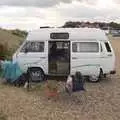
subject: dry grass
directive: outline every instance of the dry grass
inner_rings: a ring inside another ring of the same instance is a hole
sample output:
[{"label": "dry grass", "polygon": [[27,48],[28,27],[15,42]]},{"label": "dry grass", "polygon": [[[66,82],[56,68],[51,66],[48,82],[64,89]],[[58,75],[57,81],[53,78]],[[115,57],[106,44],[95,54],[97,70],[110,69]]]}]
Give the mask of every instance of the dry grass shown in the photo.
[{"label": "dry grass", "polygon": [[3,116],[8,116],[4,119],[11,120],[119,120],[120,118],[120,63],[119,65],[120,57],[120,38],[112,38],[113,40],[111,41],[113,46],[114,47],[117,58],[117,74],[113,76],[109,76],[106,80],[103,80],[99,83],[88,83],[88,82],[85,84],[86,92],[81,92],[75,93],[71,96],[68,96],[64,91],[64,82],[57,82],[59,83],[59,87],[60,93],[58,97],[54,98],[48,99],[44,93],[44,89],[40,87],[44,86],[42,85],[36,87],[39,87],[29,92],[22,88],[16,88],[11,86],[5,85],[0,85],[0,111],[2,111]]},{"label": "dry grass", "polygon": [[7,116],[1,112],[0,113],[0,120],[7,120]]},{"label": "dry grass", "polygon": [[25,38],[16,36],[17,35],[13,35],[10,31],[0,29],[0,44],[2,44],[6,46],[7,47],[8,47],[9,52],[12,53],[16,50]]}]

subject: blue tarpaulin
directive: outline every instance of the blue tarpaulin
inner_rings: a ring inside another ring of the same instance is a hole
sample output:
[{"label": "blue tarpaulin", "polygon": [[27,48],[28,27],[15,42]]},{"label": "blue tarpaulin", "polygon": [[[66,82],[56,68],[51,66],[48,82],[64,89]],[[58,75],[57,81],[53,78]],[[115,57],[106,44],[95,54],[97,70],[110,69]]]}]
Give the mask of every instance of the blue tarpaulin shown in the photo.
[{"label": "blue tarpaulin", "polygon": [[18,79],[23,73],[20,68],[18,64],[19,63],[14,63],[11,61],[2,61],[1,64],[1,66],[3,73],[2,77],[9,81],[11,83]]}]

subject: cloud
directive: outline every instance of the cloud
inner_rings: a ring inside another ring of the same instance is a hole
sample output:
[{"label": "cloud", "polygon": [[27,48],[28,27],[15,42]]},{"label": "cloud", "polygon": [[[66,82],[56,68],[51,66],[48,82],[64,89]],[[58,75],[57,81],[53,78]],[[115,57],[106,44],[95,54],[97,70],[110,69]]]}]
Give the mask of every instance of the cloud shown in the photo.
[{"label": "cloud", "polygon": [[[105,3],[104,0],[98,0],[100,1],[104,1],[99,4],[94,0],[49,0],[29,0],[27,4],[27,0],[25,0],[21,2],[17,0],[1,0],[0,3],[0,5],[4,5],[6,4],[8,6],[1,6],[0,9],[0,27],[11,28],[17,28],[30,30],[33,29],[37,29],[41,26],[61,26],[67,21],[104,21],[108,22],[111,21],[115,21],[120,22],[120,9],[119,4],[112,4],[112,0],[108,0],[111,1],[109,5],[107,0],[106,1]],[[44,3],[44,6],[41,5]],[[65,4],[68,3],[70,4]]]},{"label": "cloud", "polygon": [[16,6],[30,6],[45,7],[49,7],[57,5],[61,3],[71,3],[75,1],[84,2],[88,4],[92,4],[96,3],[97,0],[22,0],[24,1],[16,0],[0,0],[0,5]]},{"label": "cloud", "polygon": [[[58,5],[61,3],[68,3],[66,4],[71,3],[75,1],[79,1],[77,2],[88,4],[93,6],[99,1],[101,0],[22,0],[24,1],[18,0],[0,0],[0,5],[3,6],[1,5],[14,6],[25,6],[30,7],[28,6],[32,6],[36,7],[34,6],[41,7],[49,7],[53,6]],[[112,0],[113,2],[117,4],[118,3],[120,3],[120,1],[118,0]],[[105,2],[110,0],[104,0]]]},{"label": "cloud", "polygon": [[71,0],[22,0],[24,1],[16,0],[0,0],[0,5],[16,6],[32,6],[45,7],[53,6],[62,2],[65,3],[70,3],[73,1]]},{"label": "cloud", "polygon": [[115,3],[120,4],[120,0],[114,0]]},{"label": "cloud", "polygon": [[102,21],[108,22],[115,21],[120,22],[120,14],[119,16],[120,10],[119,5],[116,4],[116,5],[111,6],[111,3],[110,6],[111,7],[101,6],[92,6],[87,4],[83,4],[78,2],[73,2],[72,5],[68,4],[69,5],[63,5],[63,4],[56,9],[55,11],[57,11],[64,20],[65,21],[92,21],[92,22],[96,21],[100,21],[104,22]]},{"label": "cloud", "polygon": [[62,26],[63,24],[61,17],[60,17],[58,12],[54,11],[55,9],[53,11],[53,8],[47,8],[43,9],[45,8],[33,7],[13,7],[3,6],[5,7],[0,7],[0,27],[5,28],[9,28],[13,29],[16,28],[29,30],[34,29],[39,29],[40,26],[47,26],[45,25],[52,26],[56,26],[60,24],[60,22]]}]

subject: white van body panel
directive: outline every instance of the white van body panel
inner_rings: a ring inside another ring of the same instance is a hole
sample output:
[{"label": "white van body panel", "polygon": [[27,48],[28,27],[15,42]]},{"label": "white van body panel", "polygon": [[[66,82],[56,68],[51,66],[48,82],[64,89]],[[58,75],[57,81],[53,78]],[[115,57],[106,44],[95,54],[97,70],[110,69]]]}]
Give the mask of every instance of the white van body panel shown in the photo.
[{"label": "white van body panel", "polygon": [[35,30],[30,32],[29,32],[28,36],[26,40],[29,41],[34,41],[32,40],[36,41],[36,40],[40,41],[47,40],[51,40],[50,37],[50,33],[55,33],[53,32],[57,33],[60,33],[65,32],[69,33],[69,39],[67,39],[71,41],[78,40],[91,40],[89,41],[96,40],[108,40],[105,34],[105,32],[99,29],[93,28],[48,28],[48,29],[46,28],[44,29]]},{"label": "white van body panel", "polygon": [[[70,74],[74,75],[76,71],[80,71],[83,75],[90,75],[88,76],[94,75],[99,76],[100,70],[101,69],[102,69],[104,74],[107,74],[114,70],[115,70],[115,55],[111,45],[106,35],[105,36],[105,32],[99,29],[91,28],[51,28],[46,28],[44,29],[36,30],[29,33],[27,38],[25,42],[23,44],[17,51],[13,56],[13,62],[17,61],[19,64],[22,70],[26,71],[28,68],[29,67],[38,67],[42,68],[45,74],[49,74],[48,69],[48,41],[61,41],[61,39],[50,39],[50,33],[60,33],[65,32],[69,33],[69,39],[66,40],[62,39],[62,41],[70,41],[70,49],[71,47],[70,54]],[[99,45],[99,52],[95,53],[76,53],[72,51],[72,43],[74,42],[97,42]],[[44,50],[44,52],[40,53],[26,53],[20,52],[20,51],[22,47],[27,41],[41,41],[45,43]],[[110,46],[112,52],[108,53],[105,46],[105,42],[108,42]]]},{"label": "white van body panel", "polygon": [[[22,71],[26,72],[29,66],[30,67],[38,67],[42,68],[42,70],[46,73],[44,74],[48,74],[48,46],[47,48],[48,44],[48,41],[45,41],[45,47],[44,52],[39,53],[27,52],[29,53],[20,52],[20,51],[22,47],[19,49],[18,50],[14,55],[13,58],[13,62],[18,62],[19,65]],[[22,46],[25,46],[23,45],[27,42],[26,41],[24,42]]]},{"label": "white van body panel", "polygon": [[[104,73],[111,73],[109,72],[115,70],[115,55],[112,47],[109,41],[101,41],[102,46],[104,50],[104,51],[100,53],[100,59],[101,67]],[[108,53],[105,47],[105,44],[103,43],[108,42],[111,48],[111,53]]]},{"label": "white van body panel", "polygon": [[[71,53],[71,74],[74,75],[76,71],[82,71],[80,72],[84,75],[89,75],[87,74],[91,75],[95,75],[97,76],[99,75],[100,65],[101,65],[100,62],[100,55],[99,51],[98,53],[83,53],[79,52],[77,53],[76,51],[76,53],[72,51],[72,52]],[[85,42],[95,42],[99,44],[99,42],[94,40],[92,41],[88,41],[88,40]],[[79,41],[72,41],[72,43],[77,42]],[[72,46],[71,45],[71,50],[72,50]],[[81,41],[79,42],[83,42],[85,41]]]}]

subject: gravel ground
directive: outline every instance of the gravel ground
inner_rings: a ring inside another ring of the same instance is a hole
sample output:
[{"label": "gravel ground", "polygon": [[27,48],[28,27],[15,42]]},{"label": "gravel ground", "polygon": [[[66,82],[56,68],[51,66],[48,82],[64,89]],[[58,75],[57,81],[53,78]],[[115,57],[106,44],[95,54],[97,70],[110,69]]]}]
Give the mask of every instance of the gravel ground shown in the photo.
[{"label": "gravel ground", "polygon": [[[70,96],[68,95],[63,91],[61,91],[61,92],[58,97],[49,99],[46,97],[42,89],[32,90],[29,92],[22,88],[17,88],[7,85],[0,85],[0,120],[120,120],[120,63],[119,65],[120,57],[120,38],[112,38],[112,44],[114,48],[116,56],[117,56],[116,64],[117,68],[117,74],[112,76],[108,76],[107,79],[103,80],[98,83],[92,83],[86,82],[85,87],[87,91],[85,92],[81,92],[75,93]],[[59,86],[62,90],[65,82],[59,82]]]}]

